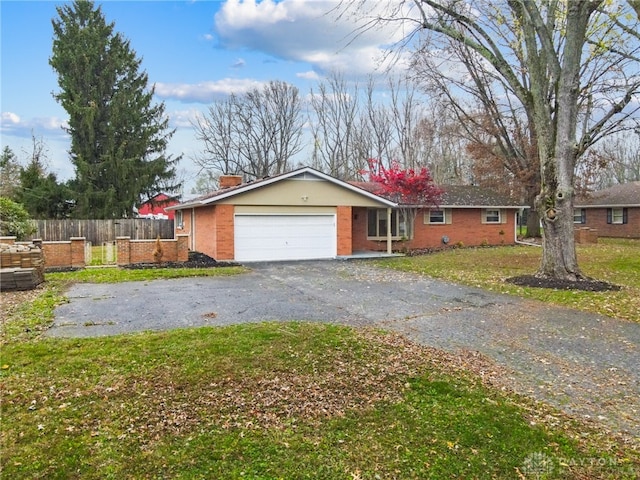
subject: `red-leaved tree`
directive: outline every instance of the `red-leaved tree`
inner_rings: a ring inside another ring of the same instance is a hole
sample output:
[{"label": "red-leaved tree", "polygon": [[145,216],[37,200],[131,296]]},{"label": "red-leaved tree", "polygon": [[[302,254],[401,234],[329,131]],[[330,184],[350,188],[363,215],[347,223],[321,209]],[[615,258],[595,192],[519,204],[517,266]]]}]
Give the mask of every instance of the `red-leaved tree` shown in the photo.
[{"label": "red-leaved tree", "polygon": [[405,219],[411,222],[411,230],[418,212],[421,208],[438,207],[442,195],[445,191],[435,185],[429,170],[423,167],[418,170],[414,169],[403,169],[397,161],[393,160],[389,167],[385,167],[379,159],[368,159],[369,170],[361,172],[368,177],[369,181],[373,182],[380,186],[376,193],[397,203]]}]

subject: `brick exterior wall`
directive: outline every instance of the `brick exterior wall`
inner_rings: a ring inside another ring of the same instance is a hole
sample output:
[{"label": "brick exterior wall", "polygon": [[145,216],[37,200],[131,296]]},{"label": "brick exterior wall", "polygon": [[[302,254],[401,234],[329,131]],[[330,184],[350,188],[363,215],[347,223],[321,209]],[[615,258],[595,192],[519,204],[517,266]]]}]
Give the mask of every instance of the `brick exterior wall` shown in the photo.
[{"label": "brick exterior wall", "polygon": [[352,224],[352,207],[348,206],[337,206],[337,255],[350,255],[353,253],[352,248],[352,237],[353,233]]},{"label": "brick exterior wall", "polygon": [[217,259],[216,226],[217,206],[213,205],[194,209],[195,213],[194,219],[195,241],[192,247],[195,251],[203,253]]},{"label": "brick exterior wall", "polygon": [[[442,236],[448,236],[450,246],[461,244],[465,246],[494,245],[508,245],[515,244],[515,209],[505,209],[505,223],[493,224],[483,224],[481,219],[482,209],[461,209],[451,209],[451,224],[423,224],[424,211],[419,211],[415,219],[413,238],[404,242],[393,241],[393,251],[443,247]],[[386,240],[367,240],[367,208],[353,208],[352,223],[353,251],[363,250],[386,251]]]},{"label": "brick exterior wall", "polygon": [[640,207],[627,207],[627,218],[628,222],[625,224],[607,224],[607,208],[586,208],[586,224],[575,224],[576,228],[586,227],[596,230],[599,237],[628,238],[640,238]]},{"label": "brick exterior wall", "polygon": [[233,259],[235,255],[234,234],[234,213],[235,209],[233,205],[227,205],[221,204],[216,207],[216,228],[217,232],[216,241],[216,250],[217,256],[213,256],[217,260],[229,260]]},{"label": "brick exterior wall", "polygon": [[186,209],[182,210],[183,220],[183,224],[181,228],[174,222],[174,235],[176,238],[180,235],[186,235],[188,239],[188,248],[192,250],[191,229],[191,219],[192,209]]}]

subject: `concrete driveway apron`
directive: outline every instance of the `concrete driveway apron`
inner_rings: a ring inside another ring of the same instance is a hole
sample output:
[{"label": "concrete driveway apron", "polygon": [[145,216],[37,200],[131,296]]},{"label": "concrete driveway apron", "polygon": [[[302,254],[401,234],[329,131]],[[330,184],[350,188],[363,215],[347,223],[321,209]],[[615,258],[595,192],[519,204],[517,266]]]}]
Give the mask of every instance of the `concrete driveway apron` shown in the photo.
[{"label": "concrete driveway apron", "polygon": [[113,284],[79,284],[72,286],[68,293],[69,302],[56,308],[54,326],[46,332],[51,337],[87,337],[186,327],[222,325],[267,321],[308,321],[329,322],[353,326],[375,326],[399,332],[423,344],[452,351],[467,350],[480,351],[511,371],[515,391],[551,404],[575,416],[589,418],[614,431],[640,437],[640,325],[453,284],[417,275],[383,269],[361,261],[319,261],[310,262],[253,264],[249,274],[226,277],[205,277]]}]

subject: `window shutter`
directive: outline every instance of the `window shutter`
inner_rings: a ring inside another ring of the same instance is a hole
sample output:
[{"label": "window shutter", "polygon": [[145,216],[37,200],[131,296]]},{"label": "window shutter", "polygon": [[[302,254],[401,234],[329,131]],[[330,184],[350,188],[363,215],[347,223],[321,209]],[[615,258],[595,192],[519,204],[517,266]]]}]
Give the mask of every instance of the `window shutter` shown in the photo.
[{"label": "window shutter", "polygon": [[507,223],[507,210],[505,209],[501,209],[500,212],[500,217],[502,225]]},{"label": "window shutter", "polygon": [[482,224],[486,224],[486,209],[481,209],[480,214],[481,212],[481,222]]},{"label": "window shutter", "polygon": [[628,222],[628,210],[627,208],[623,208],[623,224],[627,224]]},{"label": "window shutter", "polygon": [[612,219],[613,213],[611,208],[608,208],[607,211],[607,224],[612,224]]},{"label": "window shutter", "polygon": [[582,224],[586,224],[586,209],[584,208],[582,209],[581,210],[581,222]]},{"label": "window shutter", "polygon": [[445,221],[446,224],[452,224],[452,213],[451,209],[444,209]]}]

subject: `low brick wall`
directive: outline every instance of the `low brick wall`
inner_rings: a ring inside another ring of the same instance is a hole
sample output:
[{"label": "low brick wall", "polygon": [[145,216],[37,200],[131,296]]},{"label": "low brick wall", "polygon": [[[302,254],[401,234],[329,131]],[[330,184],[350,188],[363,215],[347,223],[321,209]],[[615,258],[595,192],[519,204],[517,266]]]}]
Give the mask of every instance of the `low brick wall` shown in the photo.
[{"label": "low brick wall", "polygon": [[[48,241],[36,240],[32,242],[41,249],[44,259],[44,268],[85,267],[85,237],[73,237],[67,241]],[[156,250],[156,240],[132,240],[128,237],[117,237],[117,265],[127,265],[133,263],[152,263],[156,261],[154,254]],[[161,239],[162,251],[161,262],[182,262],[188,260],[188,235],[180,234],[174,239]],[[10,245],[24,243],[15,241],[17,237],[0,237],[0,242]]]},{"label": "low brick wall", "polygon": [[598,243],[598,231],[595,229],[587,227],[582,227],[578,228],[575,228],[574,233],[575,242],[578,244],[593,244]]},{"label": "low brick wall", "polygon": [[56,267],[60,268],[69,267],[85,267],[85,237],[73,237],[67,241],[54,241],[44,242],[41,240],[34,240],[34,243],[41,243],[44,254],[45,262],[45,267]]},{"label": "low brick wall", "polygon": [[[117,261],[118,265],[125,265],[135,263],[153,263],[157,261],[156,255],[154,255],[157,250],[157,240],[131,240],[130,237],[117,237]],[[162,251],[161,262],[182,262],[188,260],[188,235],[184,235],[178,234],[176,238],[171,240],[161,239],[160,242]]]}]

